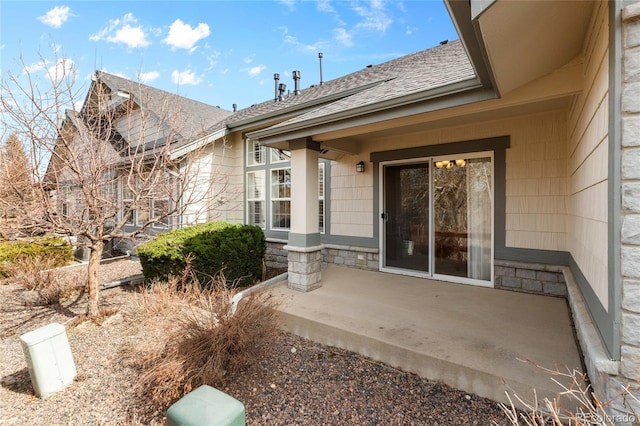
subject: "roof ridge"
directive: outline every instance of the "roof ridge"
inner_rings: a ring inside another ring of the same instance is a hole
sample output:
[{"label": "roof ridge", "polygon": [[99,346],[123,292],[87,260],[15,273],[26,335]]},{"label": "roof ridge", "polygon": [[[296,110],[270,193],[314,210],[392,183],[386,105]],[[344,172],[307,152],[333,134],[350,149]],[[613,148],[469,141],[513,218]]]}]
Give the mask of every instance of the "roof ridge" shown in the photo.
[{"label": "roof ridge", "polygon": [[196,100],[192,98],[175,93],[152,86],[148,85],[144,83],[113,74],[100,70],[96,70],[96,73],[99,73],[98,79],[100,79],[100,75],[104,75],[113,80],[119,81],[122,83],[126,83],[140,87],[153,92],[159,92],[167,95],[173,97],[177,97],[184,100],[194,104],[199,104],[209,108],[216,108],[222,111],[232,113],[232,111],[211,104]]}]

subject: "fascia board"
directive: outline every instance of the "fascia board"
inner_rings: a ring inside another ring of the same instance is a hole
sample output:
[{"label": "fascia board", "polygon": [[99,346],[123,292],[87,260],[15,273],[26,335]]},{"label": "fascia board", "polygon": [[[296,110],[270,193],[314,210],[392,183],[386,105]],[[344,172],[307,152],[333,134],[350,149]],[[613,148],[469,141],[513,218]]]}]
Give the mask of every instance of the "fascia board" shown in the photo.
[{"label": "fascia board", "polygon": [[447,98],[440,98],[432,102],[403,106],[405,107],[383,111],[379,111],[375,114],[361,115],[354,117],[347,122],[342,121],[319,124],[285,134],[281,134],[271,137],[260,139],[260,142],[268,146],[294,139],[312,137],[320,133],[325,133],[345,130],[345,129],[364,126],[390,120],[398,119],[414,115],[421,114],[481,101],[496,99],[495,93],[489,89],[478,89],[474,91],[463,92]]},{"label": "fascia board", "polygon": [[177,149],[171,151],[170,156],[172,160],[182,157],[195,150],[203,147],[214,141],[223,137],[230,133],[227,128],[222,128],[201,138],[195,140]]},{"label": "fascia board", "polygon": [[352,95],[376,86],[384,82],[386,80],[379,80],[355,88],[339,92],[334,94],[293,105],[291,107],[275,110],[271,112],[240,120],[236,122],[231,122],[227,124],[229,130],[235,132],[250,128],[256,127],[262,125],[266,125],[272,122],[276,119],[289,118],[297,116],[307,111],[315,108],[321,105],[335,101]]},{"label": "fascia board", "polygon": [[453,24],[464,46],[475,73],[487,88],[492,87],[496,88],[495,80],[480,28],[477,20],[478,16],[474,17],[473,8],[481,5],[482,13],[494,4],[495,0],[471,0],[471,2],[460,0],[445,0],[445,4]]},{"label": "fascia board", "polygon": [[[300,137],[306,137],[318,133],[320,128],[325,132],[329,127],[332,131],[351,127],[372,124],[384,120],[399,118],[409,115],[436,110],[442,108],[428,101],[440,98],[444,98],[469,91],[476,91],[484,86],[475,78],[461,82],[380,102],[311,119],[252,132],[247,135],[250,139],[255,139],[267,144],[286,141]],[[493,91],[482,90],[481,100],[491,99],[495,98]],[[458,106],[455,102],[445,107]],[[466,101],[462,101],[458,104],[468,103]]]}]

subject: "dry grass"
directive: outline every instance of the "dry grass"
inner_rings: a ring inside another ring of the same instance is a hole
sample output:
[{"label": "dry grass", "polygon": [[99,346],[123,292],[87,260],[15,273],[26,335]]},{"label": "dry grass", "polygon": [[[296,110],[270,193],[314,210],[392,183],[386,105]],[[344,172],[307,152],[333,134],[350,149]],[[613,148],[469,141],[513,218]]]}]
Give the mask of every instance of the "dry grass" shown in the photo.
[{"label": "dry grass", "polygon": [[59,264],[59,259],[55,256],[45,256],[43,257],[25,257],[19,262],[5,264],[3,268],[9,273],[13,280],[28,290],[35,291],[38,295],[37,303],[44,305],[59,305],[64,300],[77,295],[82,292],[82,284],[76,279],[64,278],[61,274],[57,273],[55,266]]},{"label": "dry grass", "polygon": [[[511,403],[507,404],[499,403],[500,407],[512,426],[561,426],[565,425],[574,426],[614,426],[622,423],[640,425],[640,417],[634,412],[628,415],[620,415],[616,418],[607,413],[607,408],[611,401],[601,401],[595,396],[589,383],[586,374],[576,370],[565,373],[536,366],[551,376],[551,379],[561,388],[560,397],[565,401],[569,400],[577,407],[572,410],[565,409],[557,398],[538,400],[537,397],[532,401],[525,400],[517,395],[511,397],[507,392],[507,397]],[[637,396],[640,386],[633,389],[629,387],[622,389],[616,397],[624,398],[626,400],[634,400],[637,406],[639,402]],[[525,407],[525,410],[516,409],[514,399],[521,405]],[[554,377],[563,377],[563,380],[558,380]],[[565,386],[560,382],[571,383]]]},{"label": "dry grass", "polygon": [[156,282],[143,291],[142,297],[143,309],[147,316],[162,317],[166,321],[157,323],[166,331],[168,338],[163,341],[164,346],[148,346],[131,353],[129,357],[130,362],[142,371],[136,385],[139,395],[145,395],[159,410],[164,410],[182,396],[203,384],[219,387],[223,386],[226,380],[238,373],[268,353],[270,343],[277,332],[275,305],[270,295],[263,293],[253,294],[242,300],[235,313],[231,313],[233,292],[224,286],[224,279],[218,279],[215,285],[202,289],[197,283],[185,285],[176,280],[165,283]]}]

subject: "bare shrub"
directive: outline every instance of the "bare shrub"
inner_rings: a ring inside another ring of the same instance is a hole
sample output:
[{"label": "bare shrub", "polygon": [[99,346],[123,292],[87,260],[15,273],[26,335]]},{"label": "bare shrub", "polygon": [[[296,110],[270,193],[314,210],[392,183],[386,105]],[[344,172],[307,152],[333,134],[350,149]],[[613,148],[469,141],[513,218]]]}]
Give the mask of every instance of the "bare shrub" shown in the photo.
[{"label": "bare shrub", "polygon": [[137,303],[139,312],[146,317],[154,317],[164,315],[174,315],[179,304],[183,306],[180,310],[182,310],[195,300],[201,296],[202,291],[198,283],[189,282],[182,284],[178,278],[172,276],[166,281],[155,280],[149,284],[140,288],[140,296]]},{"label": "bare shrub", "polygon": [[[224,280],[217,279],[211,289],[191,287],[183,291],[178,281],[163,284],[155,282],[142,297],[151,301],[150,309],[158,313],[171,312],[166,307],[177,306],[171,324],[173,328],[168,335],[165,347],[143,348],[132,356],[132,360],[142,371],[137,386],[140,395],[162,410],[192,390],[204,384],[219,387],[227,380],[266,356],[277,331],[275,303],[268,293],[256,293],[245,297],[232,315],[231,310],[233,291],[224,286]],[[152,300],[152,293],[159,298]],[[185,310],[185,301],[189,307]]]},{"label": "bare shrub", "polygon": [[[536,395],[533,401],[527,401],[517,395],[511,396],[507,393],[510,404],[499,403],[500,407],[505,414],[511,425],[542,426],[552,425],[557,426],[567,425],[584,426],[613,426],[621,422],[609,415],[606,410],[611,401],[600,401],[594,394],[585,374],[577,370],[570,371],[565,373],[536,366],[552,376],[552,380],[562,389],[559,395],[565,401],[569,401],[574,404],[576,408],[572,410],[564,408],[558,398],[538,400]],[[640,387],[633,389],[627,387],[621,389],[617,397],[621,397],[628,401],[633,400],[638,404],[637,392],[640,391]],[[634,411],[624,423],[640,425],[640,417]],[[569,385],[563,385],[560,380],[556,380],[553,376],[568,379]],[[514,399],[524,407],[525,411],[516,409]]]},{"label": "bare shrub", "polygon": [[13,280],[28,290],[35,291],[38,295],[38,302],[44,305],[51,305],[60,304],[63,300],[76,295],[80,292],[81,286],[76,278],[63,278],[62,274],[56,272],[55,265],[59,264],[59,258],[51,254],[51,256],[29,257],[25,257],[19,262],[8,263],[3,267],[9,273]]}]

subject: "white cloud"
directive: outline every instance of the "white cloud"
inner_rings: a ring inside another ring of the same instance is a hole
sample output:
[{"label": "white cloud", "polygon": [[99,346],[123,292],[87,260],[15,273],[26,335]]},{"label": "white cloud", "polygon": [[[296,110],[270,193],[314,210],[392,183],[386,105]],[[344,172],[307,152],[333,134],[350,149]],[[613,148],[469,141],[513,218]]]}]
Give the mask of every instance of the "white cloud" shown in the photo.
[{"label": "white cloud", "polygon": [[26,65],[23,69],[24,74],[32,74],[44,71],[51,81],[58,81],[67,77],[75,77],[76,68],[73,60],[68,58],[58,58],[55,64],[53,64],[49,61],[45,59],[41,61]]},{"label": "white cloud", "polygon": [[353,44],[352,34],[343,28],[337,28],[333,30],[334,34],[334,39],[339,42],[343,45],[349,47],[353,46],[354,42]]},{"label": "white cloud", "polygon": [[205,71],[209,71],[211,70],[217,65],[218,61],[217,58],[222,54],[218,51],[214,51],[212,55],[207,56],[206,59],[208,61],[209,65],[206,69]]},{"label": "white cloud", "polygon": [[70,7],[66,6],[57,6],[52,9],[48,11],[45,15],[40,16],[36,18],[45,24],[54,28],[60,28],[66,21],[70,16],[72,16]]},{"label": "white cloud", "polygon": [[262,71],[266,70],[266,66],[261,64],[261,65],[256,66],[248,69],[248,75],[251,77],[255,77],[261,74]]},{"label": "white cloud", "polygon": [[388,27],[392,24],[393,20],[387,13],[385,9],[385,3],[381,0],[375,0],[370,3],[359,3],[352,8],[363,20],[355,26],[358,27],[381,32],[385,32]]},{"label": "white cloud", "polygon": [[98,41],[103,40],[114,43],[122,43],[131,48],[148,47],[151,43],[147,38],[145,31],[142,26],[132,25],[137,24],[137,20],[132,13],[127,13],[120,19],[116,18],[109,21],[108,25],[97,33],[93,34],[88,38],[92,41]]},{"label": "white cloud", "polygon": [[123,43],[127,45],[132,48],[145,47],[151,44],[146,38],[144,31],[141,27],[133,27],[126,23],[124,26],[116,31],[114,36],[107,38],[107,41],[118,43]]},{"label": "white cloud", "polygon": [[35,62],[31,64],[24,67],[24,73],[29,74],[31,74],[42,70],[45,69],[46,65],[46,61],[41,61],[39,62]]},{"label": "white cloud", "polygon": [[285,6],[290,7],[288,8],[293,9],[295,5],[295,0],[281,0],[278,2]]},{"label": "white cloud", "polygon": [[249,64],[253,62],[253,59],[249,57],[247,57],[242,61],[246,64]]},{"label": "white cloud", "polygon": [[180,85],[197,85],[201,83],[202,79],[193,72],[189,70],[184,71],[180,72],[181,71],[174,70],[172,73],[172,79],[173,83]]},{"label": "white cloud", "polygon": [[155,71],[152,71],[148,72],[141,72],[138,74],[138,78],[141,83],[149,83],[159,78],[160,74],[159,72]]},{"label": "white cloud", "polygon": [[75,64],[73,60],[66,58],[59,58],[56,63],[48,67],[46,71],[48,76],[51,81],[59,81],[65,78],[74,77],[76,72],[75,68]]},{"label": "white cloud", "polygon": [[283,38],[285,43],[290,44],[294,46],[299,50],[310,52],[314,52],[321,51],[328,46],[328,43],[324,41],[320,41],[314,44],[305,44],[301,42],[295,36],[287,35]]},{"label": "white cloud", "polygon": [[182,48],[183,49],[187,49],[193,51],[196,43],[200,40],[209,36],[210,32],[209,26],[205,23],[200,23],[193,29],[191,25],[183,23],[180,19],[176,19],[171,25],[167,37],[162,41],[169,45],[174,49]]},{"label": "white cloud", "polygon": [[330,1],[331,0],[318,0],[316,4],[316,7],[318,11],[328,13],[335,13],[336,11]]}]

